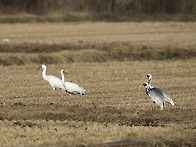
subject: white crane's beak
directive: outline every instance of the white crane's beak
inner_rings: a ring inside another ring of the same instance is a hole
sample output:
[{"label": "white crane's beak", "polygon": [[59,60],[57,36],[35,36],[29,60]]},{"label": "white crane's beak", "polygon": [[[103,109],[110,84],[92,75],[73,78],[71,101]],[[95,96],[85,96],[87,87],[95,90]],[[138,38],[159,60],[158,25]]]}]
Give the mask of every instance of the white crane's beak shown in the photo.
[{"label": "white crane's beak", "polygon": [[36,69],[36,71],[40,70],[42,68],[38,67],[40,68]]},{"label": "white crane's beak", "polygon": [[68,73],[63,71],[64,74],[68,74]]}]

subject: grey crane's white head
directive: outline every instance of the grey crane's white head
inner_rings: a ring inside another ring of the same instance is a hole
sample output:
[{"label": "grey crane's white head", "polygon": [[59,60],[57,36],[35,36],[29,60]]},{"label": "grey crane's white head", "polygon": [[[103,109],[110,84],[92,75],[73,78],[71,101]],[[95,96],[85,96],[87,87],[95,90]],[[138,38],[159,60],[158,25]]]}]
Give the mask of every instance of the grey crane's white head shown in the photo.
[{"label": "grey crane's white head", "polygon": [[148,83],[146,82],[144,82],[143,85],[144,86],[147,88],[148,87]]},{"label": "grey crane's white head", "polygon": [[152,75],[151,74],[147,74],[147,77],[150,81],[152,79]]}]

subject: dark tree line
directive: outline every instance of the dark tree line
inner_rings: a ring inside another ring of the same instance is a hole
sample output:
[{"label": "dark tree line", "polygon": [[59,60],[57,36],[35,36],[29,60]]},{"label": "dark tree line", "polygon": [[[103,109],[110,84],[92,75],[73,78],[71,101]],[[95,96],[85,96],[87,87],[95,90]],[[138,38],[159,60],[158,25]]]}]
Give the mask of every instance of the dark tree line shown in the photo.
[{"label": "dark tree line", "polygon": [[73,12],[86,12],[90,14],[113,14],[124,15],[145,14],[149,15],[154,14],[167,14],[171,15],[176,14],[187,14],[196,15],[196,0],[0,0],[0,13],[3,14],[11,14],[24,12],[27,13],[31,13],[39,15],[43,15],[49,13],[58,12],[64,14],[62,13]]}]

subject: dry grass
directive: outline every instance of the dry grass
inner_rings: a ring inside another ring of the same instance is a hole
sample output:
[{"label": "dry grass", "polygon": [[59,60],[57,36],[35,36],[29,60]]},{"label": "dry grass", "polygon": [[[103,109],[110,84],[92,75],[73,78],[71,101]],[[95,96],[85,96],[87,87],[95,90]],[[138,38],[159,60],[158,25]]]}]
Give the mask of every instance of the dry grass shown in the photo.
[{"label": "dry grass", "polygon": [[[195,102],[196,89],[195,77],[196,73],[195,42],[196,32],[195,23],[88,23],[32,24],[0,24],[1,31],[0,38],[10,38],[10,43],[2,42],[0,46],[0,61],[2,66],[0,66],[0,133],[0,145],[5,146],[100,146],[100,144],[106,142],[122,140],[140,141],[146,143],[140,146],[195,146],[196,130],[196,111]],[[44,63],[48,68],[47,73],[60,77],[60,70],[63,69],[68,73],[66,76],[67,81],[75,82],[86,89],[86,95],[82,96],[79,95],[73,96],[73,102],[70,104],[71,97],[63,91],[58,91],[58,106],[51,105],[53,94],[52,89],[48,84],[41,76],[41,71],[34,71]],[[167,104],[162,112],[148,97],[145,93],[145,89],[142,85],[143,81],[147,81],[146,74],[151,73],[153,77],[152,85],[163,89],[171,96],[177,106],[173,107]],[[159,60],[161,59],[174,59],[172,60]]]},{"label": "dry grass", "polygon": [[175,23],[171,22],[165,23],[151,23],[147,22],[143,23],[94,23],[87,22],[83,23],[61,23],[55,24],[51,23],[39,24],[34,23],[28,24],[1,24],[0,28],[2,31],[0,38],[9,38],[11,42],[2,42],[0,45],[0,65],[20,65],[32,63],[33,64],[40,64],[44,63],[46,64],[70,62],[101,62],[117,60],[154,60],[177,59],[188,59],[196,56],[196,45],[195,43],[196,31],[195,23]]},{"label": "dry grass", "polygon": [[[72,96],[75,98],[70,106],[70,96],[63,91],[59,91],[58,102],[58,106],[51,106],[52,98],[52,88],[41,78],[41,71],[35,72],[38,67],[34,65],[28,66],[18,66],[0,67],[1,73],[1,110],[0,114],[1,120],[1,131],[2,137],[1,144],[9,146],[28,145],[32,146],[37,145],[53,146],[54,144],[71,146],[76,145],[84,145],[84,146],[119,140],[143,141],[150,145],[171,146],[195,146],[195,120],[196,116],[195,101],[195,90],[196,86],[195,81],[196,68],[195,59],[190,60],[166,61],[146,61],[91,63],[67,63],[48,66],[48,74],[59,76],[62,68],[68,73],[65,79],[77,83],[86,89],[86,96]],[[152,85],[164,89],[172,98],[176,104],[175,108],[169,105],[162,111],[148,99],[142,83],[147,80],[145,76],[150,72],[153,76]]]},{"label": "dry grass", "polygon": [[8,24],[1,24],[0,27],[1,31],[0,38],[10,38],[10,43],[12,44],[35,43],[55,45],[63,44],[79,45],[90,44],[95,46],[98,45],[113,43],[129,43],[135,46],[156,46],[156,48],[161,48],[171,46],[182,48],[195,46],[195,32],[196,26],[194,22],[190,23],[183,23],[167,22],[163,23],[157,22],[150,23],[152,22],[134,23],[130,22],[124,23],[112,23],[98,22],[94,23],[88,22],[82,23],[40,23]]}]

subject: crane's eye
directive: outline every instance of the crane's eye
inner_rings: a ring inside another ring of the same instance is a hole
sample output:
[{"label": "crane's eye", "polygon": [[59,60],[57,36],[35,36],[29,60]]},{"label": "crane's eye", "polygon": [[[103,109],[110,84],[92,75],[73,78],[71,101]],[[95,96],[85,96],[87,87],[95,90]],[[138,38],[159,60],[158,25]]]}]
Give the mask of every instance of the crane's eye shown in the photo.
[{"label": "crane's eye", "polygon": [[151,75],[147,75],[148,79],[150,76]]},{"label": "crane's eye", "polygon": [[145,86],[147,86],[147,84],[145,83],[142,84]]}]

